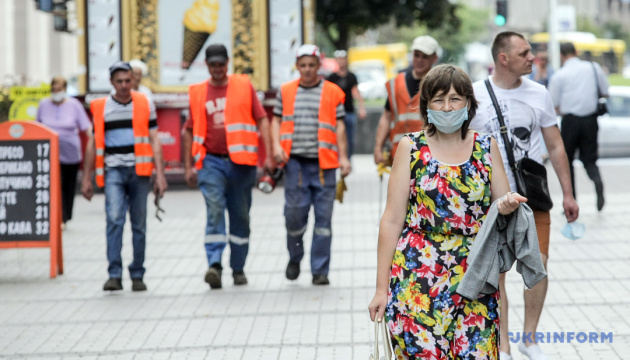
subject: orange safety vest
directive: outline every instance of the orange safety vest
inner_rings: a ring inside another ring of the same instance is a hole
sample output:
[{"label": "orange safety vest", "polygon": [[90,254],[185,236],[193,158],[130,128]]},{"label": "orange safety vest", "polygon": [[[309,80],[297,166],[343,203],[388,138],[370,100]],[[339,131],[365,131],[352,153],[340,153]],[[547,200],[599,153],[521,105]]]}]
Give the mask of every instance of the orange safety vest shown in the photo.
[{"label": "orange safety vest", "polygon": [[411,99],[407,88],[404,71],[388,81],[386,86],[389,97],[389,101],[392,118],[390,122],[390,141],[392,144],[392,153],[391,158],[395,157],[394,156],[399,142],[405,134],[419,131],[423,128],[424,123],[420,114],[419,105],[419,100],[420,96],[419,92]]},{"label": "orange safety vest", "polygon": [[[135,167],[137,176],[151,176],[154,167],[153,160],[153,151],[151,145],[149,133],[150,109],[149,102],[145,95],[138,92],[132,91],[131,93],[133,106],[132,115],[132,124],[134,136]],[[90,106],[94,121],[94,137],[96,149],[96,153],[95,172],[96,182],[99,187],[104,187],[105,183],[104,178],[105,131],[105,127],[104,114],[107,97],[92,100]]]},{"label": "orange safety vest", "polygon": [[[321,169],[335,169],[339,167],[336,129],[337,118],[336,113],[337,106],[345,101],[345,94],[338,86],[333,83],[324,80],[320,101],[318,117],[319,122],[318,129],[318,152],[319,164]],[[281,92],[283,109],[282,120],[280,130],[280,142],[283,149],[287,155],[290,155],[292,144],[292,139],[295,127],[294,118],[294,107],[300,79],[285,83],[281,87]]]},{"label": "orange safety vest", "polygon": [[[247,75],[229,75],[224,113],[227,145],[231,161],[237,164],[256,166],[258,161],[258,130],[256,122],[252,115],[251,84]],[[192,154],[196,168],[201,170],[206,153],[204,143],[207,133],[208,122],[207,117],[206,103],[209,79],[189,86],[189,98],[193,127],[193,133]]]}]

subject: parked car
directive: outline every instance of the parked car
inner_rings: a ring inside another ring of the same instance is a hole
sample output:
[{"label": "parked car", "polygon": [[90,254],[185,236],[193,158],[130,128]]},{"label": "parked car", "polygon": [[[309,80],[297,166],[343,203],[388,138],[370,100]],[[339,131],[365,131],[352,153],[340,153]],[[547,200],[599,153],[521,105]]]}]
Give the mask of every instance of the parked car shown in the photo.
[{"label": "parked car", "polygon": [[364,60],[362,61],[355,61],[349,65],[349,69],[356,75],[358,83],[358,89],[363,99],[383,99],[387,98],[387,92],[385,86],[387,79],[384,65],[381,61],[375,60]]},{"label": "parked car", "polygon": [[[609,86],[609,97],[607,101],[608,114],[598,117],[598,124],[599,126],[598,137],[599,158],[630,157],[630,86]],[[549,156],[543,141],[543,159],[545,162],[549,160]],[[559,127],[561,124],[561,117],[557,117]],[[575,159],[579,159],[579,154],[576,154]]]},{"label": "parked car", "polygon": [[598,137],[599,147],[599,157],[630,157],[630,86],[609,86],[609,97],[607,101],[608,114],[599,117],[598,121],[599,129]]}]

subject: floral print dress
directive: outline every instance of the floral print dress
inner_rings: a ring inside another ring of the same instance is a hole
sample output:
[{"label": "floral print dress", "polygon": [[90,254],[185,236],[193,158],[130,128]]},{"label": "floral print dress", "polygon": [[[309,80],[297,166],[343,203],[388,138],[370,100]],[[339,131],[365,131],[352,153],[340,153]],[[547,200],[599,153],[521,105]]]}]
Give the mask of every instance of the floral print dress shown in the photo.
[{"label": "floral print dress", "polygon": [[467,268],[467,258],[470,248],[490,206],[490,184],[492,172],[492,162],[490,154],[491,136],[474,132],[474,145],[471,156],[465,163],[457,165],[444,164],[433,158],[423,131],[409,135],[412,142],[411,163],[410,196],[405,227],[399,239],[392,263],[386,319],[393,338],[394,351],[397,359],[498,359],[499,317],[499,292],[489,295],[481,295],[473,302],[457,294],[456,290]]}]

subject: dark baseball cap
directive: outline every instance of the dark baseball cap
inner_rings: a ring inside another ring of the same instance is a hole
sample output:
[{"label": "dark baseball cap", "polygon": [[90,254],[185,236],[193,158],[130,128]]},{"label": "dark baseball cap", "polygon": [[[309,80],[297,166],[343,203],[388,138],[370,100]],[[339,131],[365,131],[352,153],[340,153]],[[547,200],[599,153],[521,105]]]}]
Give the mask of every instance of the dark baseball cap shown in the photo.
[{"label": "dark baseball cap", "polygon": [[220,44],[212,44],[207,47],[205,51],[206,57],[206,62],[210,63],[213,62],[226,63],[229,59],[227,50],[224,45]]},{"label": "dark baseball cap", "polygon": [[126,71],[130,71],[133,69],[132,68],[128,62],[118,61],[109,67],[110,76],[113,76],[115,72],[121,70]]}]

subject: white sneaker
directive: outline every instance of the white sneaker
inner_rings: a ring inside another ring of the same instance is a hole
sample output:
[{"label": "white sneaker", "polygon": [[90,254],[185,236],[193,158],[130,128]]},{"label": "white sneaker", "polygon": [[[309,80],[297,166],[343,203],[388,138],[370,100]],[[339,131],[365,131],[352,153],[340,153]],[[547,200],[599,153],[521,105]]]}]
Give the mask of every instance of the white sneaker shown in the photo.
[{"label": "white sneaker", "polygon": [[534,344],[528,347],[522,342],[521,341],[518,346],[519,351],[525,355],[531,360],[548,360],[548,358],[537,344]]},{"label": "white sneaker", "polygon": [[499,355],[499,360],[512,360],[512,359],[511,355],[505,352],[500,352]]}]

